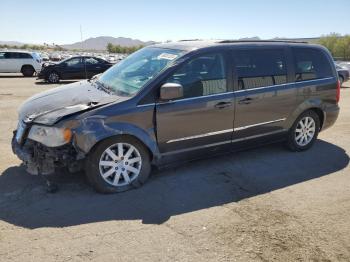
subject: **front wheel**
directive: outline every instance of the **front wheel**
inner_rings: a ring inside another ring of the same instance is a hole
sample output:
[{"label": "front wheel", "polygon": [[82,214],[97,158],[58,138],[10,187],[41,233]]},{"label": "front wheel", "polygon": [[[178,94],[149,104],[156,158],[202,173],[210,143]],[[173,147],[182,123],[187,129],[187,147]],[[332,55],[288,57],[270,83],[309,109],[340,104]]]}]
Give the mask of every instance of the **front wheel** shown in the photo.
[{"label": "front wheel", "polygon": [[310,110],[311,111],[307,111],[300,115],[293,125],[288,134],[287,146],[288,146],[290,150],[295,151],[303,151],[311,148],[317,138],[320,128],[320,121],[319,117],[315,112]]},{"label": "front wheel", "polygon": [[115,137],[102,141],[95,147],[86,160],[86,164],[85,169],[88,180],[95,190],[101,193],[111,193],[122,192],[136,187],[140,187],[146,181],[150,174],[151,170],[150,157],[148,151],[138,140],[131,137],[122,136],[120,137]]},{"label": "front wheel", "polygon": [[50,72],[47,79],[49,83],[59,83],[60,79],[60,78],[58,74],[59,73],[57,73],[53,71],[54,72]]}]

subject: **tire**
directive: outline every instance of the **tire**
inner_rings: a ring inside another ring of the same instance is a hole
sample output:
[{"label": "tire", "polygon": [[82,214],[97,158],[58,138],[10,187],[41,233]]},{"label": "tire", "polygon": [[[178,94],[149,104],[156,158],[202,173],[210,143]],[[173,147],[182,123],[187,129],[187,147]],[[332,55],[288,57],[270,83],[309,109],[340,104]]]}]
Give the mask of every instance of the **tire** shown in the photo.
[{"label": "tire", "polygon": [[35,71],[33,67],[28,65],[29,66],[23,66],[21,70],[22,73],[24,77],[32,77],[34,75]]},{"label": "tire", "polygon": [[[296,151],[298,152],[307,150],[312,147],[316,140],[320,129],[320,120],[318,114],[311,110],[310,110],[301,114],[294,123],[288,134],[287,144],[288,148],[292,151]],[[301,123],[302,123],[307,127],[302,127]],[[309,121],[305,122],[307,118]],[[307,123],[307,125],[304,124]]]},{"label": "tire", "polygon": [[343,76],[339,76],[340,86],[342,86],[344,82],[344,80]]},{"label": "tire", "polygon": [[[137,188],[144,184],[148,178],[151,172],[150,153],[137,139],[127,136],[119,136],[104,140],[95,146],[87,158],[85,164],[85,172],[89,182],[98,193],[114,193],[127,191],[133,188]],[[122,144],[122,150],[123,154],[119,154],[119,145]],[[129,150],[133,150],[130,156],[127,157]],[[141,160],[130,164],[128,161],[135,161],[139,159]]]},{"label": "tire", "polygon": [[59,83],[60,79],[60,77],[58,73],[54,71],[52,71],[48,74],[47,81],[50,83]]}]

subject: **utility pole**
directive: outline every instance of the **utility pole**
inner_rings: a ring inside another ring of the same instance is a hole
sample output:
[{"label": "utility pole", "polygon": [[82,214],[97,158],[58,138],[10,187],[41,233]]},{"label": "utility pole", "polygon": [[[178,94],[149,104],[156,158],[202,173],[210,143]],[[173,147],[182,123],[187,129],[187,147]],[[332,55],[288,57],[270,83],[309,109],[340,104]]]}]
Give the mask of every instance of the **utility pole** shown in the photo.
[{"label": "utility pole", "polygon": [[[81,42],[81,48],[83,52],[84,49],[83,42],[83,38],[82,27],[80,24],[80,28]],[[87,73],[86,62],[85,57],[82,56],[82,58],[84,62],[84,63],[85,79],[89,78],[87,77]]]}]

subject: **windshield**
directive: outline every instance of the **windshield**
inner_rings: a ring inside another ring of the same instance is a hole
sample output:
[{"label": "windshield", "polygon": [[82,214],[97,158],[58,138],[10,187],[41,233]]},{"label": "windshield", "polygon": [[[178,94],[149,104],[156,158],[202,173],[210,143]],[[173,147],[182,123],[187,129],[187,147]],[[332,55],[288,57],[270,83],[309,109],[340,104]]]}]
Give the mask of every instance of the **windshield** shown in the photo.
[{"label": "windshield", "polygon": [[158,75],[162,71],[168,67],[178,58],[182,55],[184,51],[178,50],[158,48],[148,47],[149,48],[144,48],[132,54],[108,70],[99,77],[97,81],[99,83],[114,93],[131,96],[138,92],[146,83]]},{"label": "windshield", "polygon": [[61,64],[65,63],[70,60],[76,58],[82,59],[81,58],[83,57],[79,56],[75,56],[73,57],[69,57],[62,60],[58,63],[56,64]]}]

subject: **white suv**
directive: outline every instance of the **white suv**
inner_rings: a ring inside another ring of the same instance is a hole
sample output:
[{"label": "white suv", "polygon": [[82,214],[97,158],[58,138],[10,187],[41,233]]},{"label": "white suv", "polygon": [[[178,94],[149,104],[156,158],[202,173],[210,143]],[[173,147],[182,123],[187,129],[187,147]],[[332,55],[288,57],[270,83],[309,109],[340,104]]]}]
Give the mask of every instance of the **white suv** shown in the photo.
[{"label": "white suv", "polygon": [[39,73],[42,67],[42,60],[39,54],[34,52],[18,51],[0,51],[0,73],[21,73],[27,77],[33,76],[34,72]]}]

